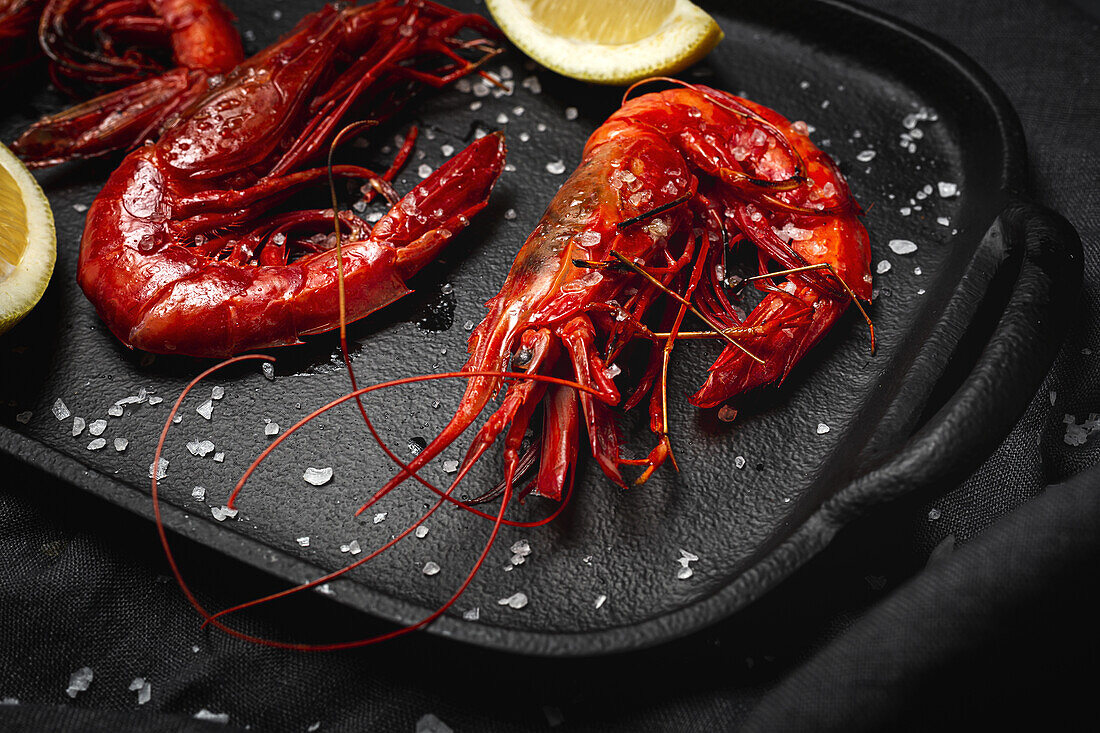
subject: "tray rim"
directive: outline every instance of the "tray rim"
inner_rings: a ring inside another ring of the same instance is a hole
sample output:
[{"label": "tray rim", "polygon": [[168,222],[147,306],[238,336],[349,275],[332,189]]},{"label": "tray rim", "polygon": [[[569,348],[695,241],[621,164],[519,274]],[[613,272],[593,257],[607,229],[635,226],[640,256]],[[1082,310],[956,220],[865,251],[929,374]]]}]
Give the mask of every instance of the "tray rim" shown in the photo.
[{"label": "tray rim", "polygon": [[[586,632],[542,632],[511,629],[442,616],[424,629],[432,634],[493,650],[547,657],[582,657],[634,651],[669,642],[696,632],[743,609],[826,547],[852,516],[842,508],[869,471],[845,484],[812,512],[794,532],[718,591],[663,615],[622,626]],[[1002,164],[1000,190],[1004,204],[1028,192],[1028,156],[1022,125],[1008,98],[984,69],[950,42],[891,15],[844,0],[804,0],[834,12],[855,16],[908,39],[941,58],[981,97],[976,101],[987,106],[997,126]],[[151,521],[153,512],[150,497],[123,482],[0,423],[0,452]],[[165,528],[181,539],[192,540],[247,563],[257,571],[296,583],[303,575],[325,573],[324,569],[243,534],[222,532],[210,522],[191,520],[192,514],[169,503],[160,502]],[[391,623],[410,623],[422,617],[425,609],[355,583],[338,581],[340,590],[331,600]],[[273,569],[262,557],[274,551],[280,555],[278,567]],[[869,507],[896,498],[891,496],[860,504],[857,515]],[[898,456],[900,449],[884,460],[885,466]],[[218,545],[207,541],[217,536]]]}]

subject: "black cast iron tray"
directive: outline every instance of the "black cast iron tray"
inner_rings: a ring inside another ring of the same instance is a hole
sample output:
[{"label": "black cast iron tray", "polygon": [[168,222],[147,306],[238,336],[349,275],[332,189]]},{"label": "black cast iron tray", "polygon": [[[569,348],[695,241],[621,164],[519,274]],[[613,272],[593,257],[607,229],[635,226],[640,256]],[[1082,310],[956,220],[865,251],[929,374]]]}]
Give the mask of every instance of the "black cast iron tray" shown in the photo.
[{"label": "black cast iron tray", "polygon": [[[748,96],[815,127],[812,137],[840,163],[866,213],[876,261],[892,265],[875,279],[874,317],[880,349],[870,356],[866,328],[855,312],[848,313],[781,386],[745,398],[732,426],[686,404],[718,347],[688,343],[676,353],[671,384],[673,441],[682,472],[662,468],[646,486],[621,492],[581,457],[574,500],[557,522],[537,530],[504,529],[485,567],[458,605],[428,630],[482,646],[548,656],[597,654],[645,647],[698,630],[750,603],[822,549],[845,523],[868,508],[909,492],[948,486],[974,468],[1006,434],[1048,370],[1081,277],[1080,242],[1064,219],[1026,201],[1026,152],[1016,115],[989,78],[959,51],[893,19],[837,2],[801,0],[711,5],[727,37],[704,63],[681,76]],[[165,519],[171,528],[283,578],[301,582],[352,560],[340,547],[355,539],[366,549],[387,539],[419,513],[431,495],[410,482],[383,501],[384,521],[351,514],[394,470],[368,438],[351,407],[329,413],[266,464],[243,492],[238,519],[215,522],[210,508],[222,505],[240,472],[267,443],[265,419],[285,426],[349,389],[332,335],[278,352],[277,379],[268,382],[254,364],[223,373],[189,398],[166,446]],[[63,167],[39,175],[56,211],[59,262],[47,296],[30,317],[0,343],[4,389],[0,448],[146,517],[151,514],[148,474],[156,436],[181,386],[208,363],[128,352],[107,332],[74,282],[83,214],[111,167],[98,163]],[[586,136],[617,106],[622,91],[576,83],[535,67],[514,50],[491,68],[519,82],[536,75],[542,93],[520,83],[509,97],[452,90],[424,97],[397,120],[395,128],[419,120],[426,132],[398,190],[411,188],[420,165],[439,165],[444,144],[460,147],[478,128],[507,130],[510,163],[488,207],[441,261],[416,277],[417,294],[351,328],[354,362],[363,383],[461,367],[469,323],[480,321],[483,302],[498,289],[516,251],[564,177],[546,170],[556,160],[573,169]],[[326,589],[338,601],[401,624],[417,620],[449,596],[472,563],[490,531],[486,521],[446,509],[428,521],[428,537],[411,539]],[[454,410],[463,385],[438,381],[374,395],[366,401],[380,428],[400,452],[412,438],[431,438]],[[275,18],[270,4],[231,2],[251,52],[271,41],[319,3],[286,0]],[[4,113],[3,139],[65,100],[41,84]],[[78,417],[107,420],[107,448],[91,452],[89,432],[72,437],[72,419],[57,421],[50,408],[58,398]],[[629,451],[643,454],[651,439],[640,411],[621,420]],[[494,455],[472,474],[466,494],[479,493],[498,479],[499,459]],[[384,163],[391,129],[345,154]],[[128,406],[121,418],[106,415],[110,405],[144,387],[166,401]],[[301,480],[306,466],[333,466],[334,479],[319,489]],[[534,499],[511,510],[510,517],[532,519],[552,511],[549,501]],[[209,422],[195,412],[215,384],[226,389]],[[225,460],[191,455],[185,444],[210,439]],[[523,565],[512,566],[510,546],[524,538],[533,549]],[[895,238],[917,242],[916,253],[897,256],[886,245]],[[697,556],[689,579],[677,579],[683,550]],[[522,610],[497,604],[519,590],[530,598]],[[939,183],[956,184],[958,195],[942,197]],[[433,577],[420,572],[428,560],[443,568]],[[130,440],[123,453],[112,448],[115,436]],[[425,475],[444,481],[438,461]],[[199,484],[206,489],[204,502],[191,497]],[[441,457],[459,460],[464,445]],[[479,621],[460,616],[477,607]]]}]

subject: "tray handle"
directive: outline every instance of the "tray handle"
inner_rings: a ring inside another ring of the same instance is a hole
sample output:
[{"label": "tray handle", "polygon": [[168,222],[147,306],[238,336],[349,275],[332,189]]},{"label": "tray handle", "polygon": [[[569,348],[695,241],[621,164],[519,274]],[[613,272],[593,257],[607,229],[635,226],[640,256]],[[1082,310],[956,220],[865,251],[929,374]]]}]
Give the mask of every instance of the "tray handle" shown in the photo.
[{"label": "tray handle", "polygon": [[1076,231],[1060,214],[1031,202],[1013,199],[998,216],[992,225],[1001,229],[1006,251],[1022,251],[1022,262],[1006,305],[976,361],[957,389],[888,462],[863,475],[824,505],[830,523],[838,526],[850,520],[867,505],[891,500],[919,486],[941,486],[963,480],[999,443],[1023,413],[1050,368],[1066,333],[1082,281],[1083,257],[1081,241]]}]

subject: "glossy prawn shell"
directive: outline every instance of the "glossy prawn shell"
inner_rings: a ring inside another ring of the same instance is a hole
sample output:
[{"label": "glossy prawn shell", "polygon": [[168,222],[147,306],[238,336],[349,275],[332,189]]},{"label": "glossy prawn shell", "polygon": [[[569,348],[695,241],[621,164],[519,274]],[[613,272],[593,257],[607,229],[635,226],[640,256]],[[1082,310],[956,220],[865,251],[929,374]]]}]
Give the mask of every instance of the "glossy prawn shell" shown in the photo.
[{"label": "glossy prawn shell", "polygon": [[[125,344],[148,351],[218,358],[254,349],[299,343],[301,336],[330,330],[339,326],[337,253],[334,249],[278,266],[235,265],[208,258],[177,242],[169,225],[173,202],[181,192],[165,179],[156,146],[144,147],[127,157],[89,209],[78,262],[78,282],[109,329]],[[410,292],[405,281],[424,261],[409,262],[409,252],[426,261],[483,207],[504,163],[503,138],[493,135],[454,158],[433,177],[414,189],[376,225],[369,239],[345,242],[342,249],[348,323],[395,301]],[[442,218],[423,215],[445,208],[452,215]]]}]

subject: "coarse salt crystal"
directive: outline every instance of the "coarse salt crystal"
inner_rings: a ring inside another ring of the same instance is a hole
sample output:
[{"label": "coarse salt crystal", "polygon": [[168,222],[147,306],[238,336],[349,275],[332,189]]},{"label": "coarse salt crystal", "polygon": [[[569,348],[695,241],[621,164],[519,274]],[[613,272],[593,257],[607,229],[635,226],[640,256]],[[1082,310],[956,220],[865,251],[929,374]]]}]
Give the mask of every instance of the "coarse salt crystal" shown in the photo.
[{"label": "coarse salt crystal", "polygon": [[72,209],[78,213],[83,213],[87,211],[89,207],[85,204],[81,203],[77,203],[72,205]]},{"label": "coarse salt crystal", "polygon": [[156,468],[156,477],[158,481],[166,477],[168,465],[169,464],[168,460],[162,457],[157,464],[150,464],[149,469],[149,476],[151,479],[154,475],[154,468]]},{"label": "coarse salt crystal", "polygon": [[117,452],[121,452],[125,451],[128,446],[129,442],[127,438],[114,438],[114,447]]},{"label": "coarse salt crystal", "polygon": [[141,677],[136,677],[130,684],[128,688],[129,691],[136,691],[141,689],[144,684],[145,680]]},{"label": "coarse salt crystal", "polygon": [[224,396],[225,392],[224,387],[220,386],[214,386],[211,391],[211,395],[213,400],[221,400]]},{"label": "coarse salt crystal", "polygon": [[270,436],[277,435],[280,429],[279,424],[274,422],[270,422],[266,424],[264,429],[265,435]]},{"label": "coarse salt crystal", "polygon": [[694,572],[691,567],[685,566],[678,569],[676,577],[681,580],[685,580],[693,576]]},{"label": "coarse salt crystal", "polygon": [[504,113],[499,113],[496,119],[497,124],[503,125],[508,124],[509,120],[508,116]]},{"label": "coarse salt crystal", "polygon": [[213,458],[214,462],[220,463],[224,461],[225,455],[223,451],[215,453]]},{"label": "coarse salt crystal", "polygon": [[203,708],[193,715],[194,719],[202,720],[224,724],[229,723],[229,715],[226,713],[215,713],[205,708]]},{"label": "coarse salt crystal", "polygon": [[226,506],[216,507],[211,507],[212,516],[219,522],[223,521],[227,518],[235,518],[238,513],[238,509],[232,509]]},{"label": "coarse salt crystal", "polygon": [[97,436],[102,434],[107,426],[106,420],[98,419],[88,424],[88,430],[91,435]]},{"label": "coarse salt crystal", "polygon": [[114,417],[121,417],[124,413],[124,409],[122,405],[116,403],[108,408],[108,415]]},{"label": "coarse salt crystal", "polygon": [[479,606],[464,612],[463,615],[464,620],[473,621],[479,620],[480,612]]},{"label": "coarse salt crystal", "polygon": [[427,576],[431,576],[435,575],[439,573],[441,568],[436,562],[429,561],[424,564],[422,569],[422,573]]},{"label": "coarse salt crystal", "polygon": [[82,433],[86,426],[86,422],[84,418],[76,416],[73,422],[72,433],[73,437],[78,436]]},{"label": "coarse salt crystal", "polygon": [[868,162],[874,159],[876,151],[870,149],[866,149],[868,150],[861,151],[856,157],[858,161],[863,162]]},{"label": "coarse salt crystal", "polygon": [[89,687],[94,677],[93,670],[89,667],[82,667],[71,674],[68,687],[65,692],[72,698],[75,698],[79,692],[86,691]]},{"label": "coarse salt crystal", "polygon": [[103,438],[96,438],[90,442],[87,446],[88,450],[97,450],[101,449],[106,446],[106,440]]},{"label": "coarse salt crystal", "polygon": [[515,209],[511,208],[505,211],[504,218],[507,220],[513,220],[517,218],[517,213]]},{"label": "coarse salt crystal", "polygon": [[211,419],[213,406],[212,401],[208,399],[196,408],[196,412],[209,421]]},{"label": "coarse salt crystal", "polygon": [[163,402],[163,398],[156,396],[152,396],[148,398],[148,404],[152,406]]},{"label": "coarse salt crystal", "polygon": [[510,549],[512,553],[524,556],[531,554],[531,548],[529,543],[525,538],[514,543],[513,544]]},{"label": "coarse salt crystal", "polygon": [[521,592],[518,592],[510,596],[498,600],[498,605],[506,605],[514,609],[520,609],[527,605],[528,599],[525,594]]},{"label": "coarse salt crystal", "polygon": [[261,370],[265,378],[269,380],[273,380],[275,376],[275,372],[274,365],[270,362],[265,361],[261,366]]},{"label": "coarse salt crystal", "polygon": [[55,418],[60,421],[68,418],[71,414],[70,410],[59,397],[55,402],[52,409]]},{"label": "coarse salt crystal", "polygon": [[823,423],[819,423],[816,430],[817,434],[824,434],[829,432],[830,428],[827,424]]},{"label": "coarse salt crystal", "polygon": [[877,274],[883,274],[889,271],[892,266],[890,262],[886,260],[882,260],[876,265],[876,270]]},{"label": "coarse salt crystal", "polygon": [[741,469],[745,467],[746,463],[746,459],[742,456],[738,455],[734,460],[734,464],[736,468]]},{"label": "coarse salt crystal", "polygon": [[565,166],[563,161],[559,159],[551,162],[547,163],[545,167],[547,171],[552,174],[559,175],[565,172]]},{"label": "coarse salt crystal", "polygon": [[947,198],[955,196],[958,192],[958,187],[956,183],[939,181],[937,185],[939,196],[942,198]]},{"label": "coarse salt crystal", "polygon": [[458,470],[459,462],[456,460],[448,460],[443,462],[443,471],[447,473],[453,473]]},{"label": "coarse salt crystal", "polygon": [[192,489],[192,497],[197,500],[201,501],[204,499],[206,490],[203,486],[197,486]]},{"label": "coarse salt crystal", "polygon": [[607,599],[606,595],[601,594],[596,598],[595,603],[595,608],[598,610],[603,606]]},{"label": "coarse salt crystal", "polygon": [[578,115],[578,111],[576,107],[570,106],[565,109],[564,115],[567,120],[573,120],[577,119]]},{"label": "coarse salt crystal", "polygon": [[147,681],[144,681],[137,695],[137,702],[140,706],[146,704],[151,698],[151,683]]},{"label": "coarse salt crystal", "polygon": [[421,164],[418,169],[417,173],[421,179],[425,179],[431,175],[433,169],[430,165],[426,164]]},{"label": "coarse salt crystal", "polygon": [[528,76],[522,81],[521,86],[526,89],[527,89],[533,94],[540,94],[542,90],[540,80],[535,76]]},{"label": "coarse salt crystal", "polygon": [[296,538],[296,542],[302,547],[310,547],[310,536],[303,536]]},{"label": "coarse salt crystal", "polygon": [[316,486],[320,486],[330,481],[333,475],[333,469],[330,467],[321,468],[307,467],[303,474],[303,478],[306,482]]},{"label": "coarse salt crystal", "polygon": [[888,247],[895,253],[901,255],[910,254],[918,250],[917,245],[912,241],[901,239],[894,239],[889,242]]}]

